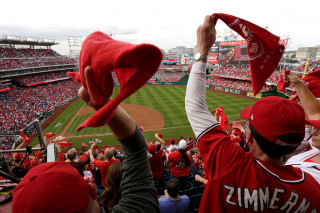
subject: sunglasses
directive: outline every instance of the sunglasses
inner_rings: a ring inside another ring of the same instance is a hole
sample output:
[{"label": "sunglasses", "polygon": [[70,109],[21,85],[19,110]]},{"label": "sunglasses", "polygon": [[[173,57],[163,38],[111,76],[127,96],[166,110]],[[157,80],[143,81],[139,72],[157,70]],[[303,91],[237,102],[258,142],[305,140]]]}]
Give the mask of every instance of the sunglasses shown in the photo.
[{"label": "sunglasses", "polygon": [[311,130],[311,134],[312,132],[316,132],[319,136],[320,133],[320,130],[316,128],[313,126],[312,126]]}]

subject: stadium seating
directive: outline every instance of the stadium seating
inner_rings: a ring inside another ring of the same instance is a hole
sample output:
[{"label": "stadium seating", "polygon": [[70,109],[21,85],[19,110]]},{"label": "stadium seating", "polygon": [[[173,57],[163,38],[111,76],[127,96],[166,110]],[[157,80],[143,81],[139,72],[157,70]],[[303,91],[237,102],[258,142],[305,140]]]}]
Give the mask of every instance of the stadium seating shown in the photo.
[{"label": "stadium seating", "polygon": [[43,82],[45,81],[57,79],[69,77],[65,71],[59,71],[57,72],[51,72],[38,74],[23,76],[16,77],[15,80],[17,80],[25,84],[29,84],[39,82]]},{"label": "stadium seating", "polygon": [[195,195],[189,196],[190,202],[189,211],[193,213],[194,213],[198,212],[202,197],[202,194],[197,194]]},{"label": "stadium seating", "polygon": [[16,88],[6,92],[0,93],[0,132],[5,133],[13,133],[17,130],[22,128],[30,122],[39,116],[43,113],[52,111],[58,107],[72,100],[77,96],[77,92],[80,87],[80,85],[72,80],[68,80],[66,81],[62,81],[50,83],[33,87],[23,88]]},{"label": "stadium seating", "polygon": [[21,48],[16,49],[14,48],[6,48],[0,47],[0,58],[22,58],[41,57],[51,57],[60,56],[59,54],[54,51],[50,49],[39,49]]},{"label": "stadium seating", "polygon": [[158,70],[152,78],[152,79],[155,78],[160,80],[164,82],[176,82],[180,80],[185,74],[186,73],[178,72],[166,72],[162,70]]}]

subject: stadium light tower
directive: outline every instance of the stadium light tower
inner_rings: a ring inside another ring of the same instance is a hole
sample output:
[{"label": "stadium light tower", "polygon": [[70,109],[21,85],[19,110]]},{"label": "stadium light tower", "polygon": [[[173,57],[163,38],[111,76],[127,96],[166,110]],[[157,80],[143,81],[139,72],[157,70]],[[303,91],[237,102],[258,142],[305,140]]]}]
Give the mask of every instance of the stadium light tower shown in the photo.
[{"label": "stadium light tower", "polygon": [[69,50],[69,57],[74,58],[78,58],[79,56],[82,44],[82,37],[80,36],[68,36]]}]

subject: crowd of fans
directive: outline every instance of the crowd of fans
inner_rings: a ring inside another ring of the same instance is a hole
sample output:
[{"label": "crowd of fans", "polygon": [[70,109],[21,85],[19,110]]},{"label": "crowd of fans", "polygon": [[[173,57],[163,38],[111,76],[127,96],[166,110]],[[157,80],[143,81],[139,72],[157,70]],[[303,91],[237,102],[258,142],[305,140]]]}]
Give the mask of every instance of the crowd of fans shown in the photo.
[{"label": "crowd of fans", "polygon": [[8,136],[4,137],[0,137],[0,150],[7,150],[11,149],[14,142],[16,141],[16,137]]},{"label": "crowd of fans", "polygon": [[170,70],[178,69],[182,69],[181,66],[182,65],[166,65],[162,64],[159,66],[159,70],[165,69],[169,70],[172,69]]},{"label": "crowd of fans", "polygon": [[15,78],[15,80],[19,81],[25,84],[29,84],[33,83],[42,82],[49,80],[52,80],[61,78],[70,77],[68,76],[66,71],[59,71],[55,72],[42,73],[31,75],[20,76]]},{"label": "crowd of fans", "polygon": [[180,72],[167,72],[162,70],[158,70],[152,78],[155,78],[160,80],[164,82],[176,82],[180,80],[185,74],[186,73]]},{"label": "crowd of fans", "polygon": [[58,53],[51,49],[33,49],[27,48],[25,49],[21,48],[15,49],[17,48],[8,48],[0,47],[0,58],[26,58],[45,57],[55,57],[60,56]]},{"label": "crowd of fans", "polygon": [[219,67],[219,69],[215,70],[214,70],[213,74],[221,75],[225,76],[229,76],[241,78],[251,78],[250,68],[246,68],[228,67]]},{"label": "crowd of fans", "polygon": [[[309,60],[307,68],[307,72],[314,71],[320,66],[320,60],[318,59],[313,59]],[[297,71],[303,72],[305,68],[306,60],[304,60],[300,62],[300,66],[295,69]]]},{"label": "crowd of fans", "polygon": [[[251,73],[250,68],[246,67],[226,66],[228,67],[218,67],[220,68],[215,70],[210,74],[216,75],[220,75],[220,77],[218,77],[207,79],[207,83],[211,83],[209,84],[224,86],[232,88],[236,88],[246,90],[250,90],[252,89],[251,85],[251,81],[247,81],[242,79],[251,79]],[[282,78],[284,70],[275,70],[269,78],[265,81],[274,85],[278,85],[277,84],[281,77]],[[314,64],[318,65],[318,61],[312,61],[313,65],[309,67],[308,72],[311,72],[315,69],[313,68]],[[265,91],[271,89],[271,86],[267,85],[265,85],[262,90]],[[302,74],[303,73],[297,73],[297,76],[301,78]],[[294,71],[302,71],[299,68]]]},{"label": "crowd of fans", "polygon": [[66,64],[74,64],[78,62],[76,60],[72,58],[61,57],[57,57],[55,58],[43,58],[35,60],[21,60],[17,59],[9,60],[0,60],[0,70],[7,70],[23,68],[38,67],[46,66],[50,66]]},{"label": "crowd of fans", "polygon": [[[195,144],[190,137],[185,140],[182,135],[178,144],[172,137],[170,140],[171,145],[164,146],[164,141],[156,133],[154,141],[146,142],[148,147],[148,154],[154,179],[154,182],[159,200],[160,208],[165,208],[165,204],[162,204],[164,198],[173,197],[174,195],[169,185],[171,181],[177,181],[177,192],[179,196],[188,200],[186,209],[189,210],[190,198],[195,195],[202,195],[205,187],[206,175],[203,170],[203,161]],[[99,204],[108,212],[111,212],[113,206],[117,204],[121,198],[120,189],[122,160],[124,160],[124,155],[122,150],[106,145],[102,148],[95,144],[92,144],[90,149],[84,147],[81,149],[69,147],[63,150],[58,144],[57,149],[57,157],[58,161],[66,161],[74,167],[87,183],[93,184],[97,190]],[[27,172],[38,165],[45,163],[45,158],[38,153],[29,155],[30,160],[20,160],[26,155],[22,154],[6,155],[6,162],[10,165],[19,164],[22,162],[21,166],[25,168]],[[175,162],[175,156],[182,154],[186,156],[186,161]],[[1,144],[5,144],[12,143],[12,141],[3,140],[3,142],[0,137]],[[178,168],[180,172],[176,173],[175,177],[169,176]],[[23,148],[27,144],[24,140],[18,148]],[[183,171],[184,176],[179,175]],[[37,158],[38,162],[34,159]]]},{"label": "crowd of fans", "polygon": [[[1,157],[2,171],[8,171],[7,164],[19,163],[23,168],[17,168],[26,174],[13,192],[12,212],[42,211],[46,208],[53,212],[60,212],[62,205],[65,212],[160,212],[201,212],[224,212],[273,211],[317,212],[320,207],[317,201],[320,194],[320,157],[319,146],[320,130],[320,110],[318,101],[310,92],[305,84],[291,72],[286,74],[283,80],[295,87],[300,100],[301,106],[290,100],[273,96],[265,97],[241,112],[241,116],[248,121],[248,126],[232,125],[232,132],[223,127],[225,118],[217,111],[213,115],[208,109],[205,99],[205,63],[194,64],[187,87],[185,99],[186,113],[198,144],[190,138],[185,139],[182,135],[177,145],[174,138],[167,138],[172,145],[166,146],[162,134],[156,132],[154,141],[148,142],[143,135],[143,129],[139,129],[128,113],[119,106],[115,111],[110,121],[106,121],[107,125],[123,147],[121,151],[109,146],[101,149],[94,142],[88,150],[83,142],[81,151],[71,148],[65,154],[57,144],[55,152],[59,162],[46,162],[43,153],[30,154],[31,160],[22,160],[23,156],[17,154]],[[27,117],[37,115],[69,101],[67,93],[74,97],[79,85],[68,80],[36,87],[14,90],[0,95],[0,120],[7,119],[16,126],[4,130],[9,133],[26,124],[26,120],[35,119]],[[250,82],[239,78],[250,78],[247,68],[222,68],[217,71],[224,77],[207,79],[206,83],[215,84],[247,90],[251,88]],[[95,109],[102,109],[99,100],[100,85],[94,85],[93,72],[87,70],[85,74],[87,83],[87,89],[81,89],[79,95],[86,104]],[[204,23],[197,30],[199,47],[211,47],[215,41],[215,33],[212,17],[206,16]],[[272,76],[271,82],[279,80],[282,76],[280,71]],[[160,79],[176,80],[159,71]],[[17,149],[26,147],[28,141],[24,140]],[[39,193],[43,194],[41,206],[39,204]],[[1,140],[1,144],[11,142]],[[7,127],[0,122],[0,127]],[[61,189],[65,193],[57,193]],[[10,106],[14,106],[12,112]]]},{"label": "crowd of fans", "polygon": [[[217,77],[213,77],[206,80],[206,81],[208,84],[215,85],[223,86],[236,89],[247,90],[251,90],[252,88],[252,86],[251,81],[240,80],[232,79]],[[271,88],[271,86],[264,85],[262,89],[263,91],[270,90]]]},{"label": "crowd of fans", "polygon": [[7,85],[0,84],[0,90],[4,89],[9,88]]},{"label": "crowd of fans", "polygon": [[68,80],[64,81],[60,81],[37,86],[33,87],[23,88],[16,88],[6,92],[0,93],[0,132],[7,133],[13,133],[17,130],[22,128],[30,122],[42,114],[42,113],[49,112],[66,103],[67,103],[77,97],[77,92],[80,87],[77,83],[72,80]]}]

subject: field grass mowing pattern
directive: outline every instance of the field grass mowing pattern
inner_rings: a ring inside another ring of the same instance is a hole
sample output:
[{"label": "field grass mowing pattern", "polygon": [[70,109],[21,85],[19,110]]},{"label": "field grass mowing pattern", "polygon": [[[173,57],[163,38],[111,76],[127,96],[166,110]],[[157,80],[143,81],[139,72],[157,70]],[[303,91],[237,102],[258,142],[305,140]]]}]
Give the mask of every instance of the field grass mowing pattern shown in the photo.
[{"label": "field grass mowing pattern", "polygon": [[[175,138],[180,138],[181,134],[185,137],[194,136],[186,115],[184,104],[186,86],[160,86],[148,85],[143,87],[133,95],[126,99],[123,103],[141,105],[154,109],[161,113],[165,121],[164,129],[160,132],[164,135],[164,139]],[[249,100],[223,94],[207,91],[207,95],[206,99],[209,111],[215,110],[218,106],[222,106],[230,122],[231,121],[240,117],[240,112],[245,107],[254,104],[254,101]],[[44,132],[49,132],[60,133],[70,120],[81,107],[85,106],[84,102],[78,101],[68,107]],[[76,128],[87,118],[92,114],[87,114],[75,118],[66,131],[76,136],[110,133],[110,131],[107,126],[96,128],[86,128],[77,133]],[[103,144],[111,144],[109,145],[119,144],[117,140],[112,136],[91,136],[93,137],[73,138],[67,141],[76,143],[79,148],[81,141],[86,143],[90,140],[97,138],[103,141]],[[145,132],[145,137],[149,140],[155,140],[154,135],[157,131],[152,131],[150,132]],[[119,87],[115,87],[113,96],[119,93]],[[56,127],[57,123],[61,123],[62,125]]]}]

